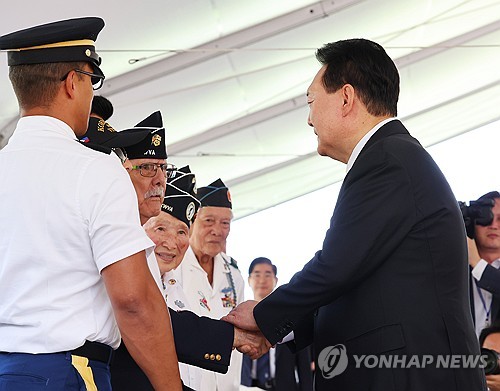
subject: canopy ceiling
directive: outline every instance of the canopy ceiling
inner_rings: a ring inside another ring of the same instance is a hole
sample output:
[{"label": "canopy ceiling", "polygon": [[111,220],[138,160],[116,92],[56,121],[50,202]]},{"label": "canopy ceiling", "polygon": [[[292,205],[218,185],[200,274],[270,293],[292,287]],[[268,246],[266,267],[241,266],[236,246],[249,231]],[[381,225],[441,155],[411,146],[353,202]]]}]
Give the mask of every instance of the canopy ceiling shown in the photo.
[{"label": "canopy ceiling", "polygon": [[[156,110],[161,110],[167,130],[169,161],[179,166],[189,164],[201,187],[220,177],[231,189],[235,217],[240,218],[342,180],[345,172],[345,165],[316,155],[316,136],[306,123],[308,111],[304,94],[319,66],[314,56],[315,49],[328,42],[357,37],[372,39],[382,44],[396,62],[401,74],[401,90],[399,113],[412,134],[426,146],[434,144],[500,119],[500,1],[486,0],[428,0],[348,0],[326,1],[289,0],[284,1],[252,0],[149,0],[138,2],[89,0],[83,3],[59,0],[48,0],[27,6],[25,2],[12,3],[1,11],[0,35],[41,23],[81,16],[100,16],[107,22],[97,41],[97,50],[103,58],[102,68],[107,77],[103,87],[98,93],[109,98],[115,106],[115,113],[109,121],[116,129],[132,126]],[[13,130],[18,117],[17,103],[8,80],[5,53],[0,61],[0,147],[5,145]]]}]

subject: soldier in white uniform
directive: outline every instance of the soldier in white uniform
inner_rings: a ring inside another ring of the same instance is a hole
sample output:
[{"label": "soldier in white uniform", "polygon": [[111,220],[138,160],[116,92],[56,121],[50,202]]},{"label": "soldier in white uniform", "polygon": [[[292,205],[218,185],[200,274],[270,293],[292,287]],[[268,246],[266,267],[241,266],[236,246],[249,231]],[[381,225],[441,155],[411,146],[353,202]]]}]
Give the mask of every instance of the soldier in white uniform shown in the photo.
[{"label": "soldier in white uniform", "polygon": [[[104,78],[93,42],[105,24],[101,18],[79,18],[52,23],[20,31],[0,37],[0,50],[8,50],[9,73],[19,103],[21,118],[9,143],[0,153],[0,199],[0,291],[0,390],[11,391],[100,389],[110,390],[109,365],[113,349],[118,346],[121,331],[134,356],[143,367],[157,389],[180,389],[180,381],[171,331],[168,312],[146,266],[144,250],[154,245],[142,231],[139,222],[136,197],[130,182],[116,159],[84,147],[76,141],[87,129],[93,87],[98,89]],[[26,174],[29,178],[29,191],[20,190],[26,188]]]},{"label": "soldier in white uniform", "polygon": [[[219,319],[227,314],[238,304],[244,300],[244,281],[235,261],[230,257],[223,253],[226,245],[226,240],[229,233],[232,216],[232,205],[229,190],[219,178],[209,186],[198,189],[198,195],[201,205],[191,229],[190,246],[186,253],[182,262],[176,273],[186,295],[191,309],[197,314],[215,319]],[[214,391],[230,391],[239,389],[240,381],[242,357],[239,352],[233,351],[228,374],[218,374],[207,371],[203,371],[201,390]]]}]

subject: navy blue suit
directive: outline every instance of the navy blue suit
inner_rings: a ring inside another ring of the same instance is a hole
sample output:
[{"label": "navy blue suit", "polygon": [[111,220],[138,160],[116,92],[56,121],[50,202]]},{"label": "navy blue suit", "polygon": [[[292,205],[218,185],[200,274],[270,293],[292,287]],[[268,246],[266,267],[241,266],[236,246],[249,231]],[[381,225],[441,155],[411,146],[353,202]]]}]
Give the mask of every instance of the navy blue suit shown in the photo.
[{"label": "navy blue suit", "polygon": [[469,301],[468,282],[469,274],[464,225],[456,200],[445,178],[431,157],[397,119],[381,127],[365,145],[344,180],[322,248],[287,284],[280,287],[255,307],[254,315],[260,329],[271,343],[276,343],[294,329],[297,348],[313,342],[316,356],[329,346],[344,344],[349,359],[346,371],[328,380],[318,370],[315,377],[316,390],[379,391],[423,390],[472,391],[487,390],[482,369],[445,369],[428,366],[424,368],[356,368],[353,355],[420,355],[479,355],[479,346],[474,332]]}]

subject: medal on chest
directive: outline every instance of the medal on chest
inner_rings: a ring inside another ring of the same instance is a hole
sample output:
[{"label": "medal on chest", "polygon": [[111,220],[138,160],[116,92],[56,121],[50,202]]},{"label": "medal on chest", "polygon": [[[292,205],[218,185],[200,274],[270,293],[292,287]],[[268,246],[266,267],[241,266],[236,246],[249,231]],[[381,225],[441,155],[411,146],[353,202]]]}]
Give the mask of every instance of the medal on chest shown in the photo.
[{"label": "medal on chest", "polygon": [[206,310],[210,311],[210,306],[209,308],[208,302],[203,292],[202,291],[198,291],[198,294],[201,296],[199,300],[199,303],[201,307],[206,309]]},{"label": "medal on chest", "polygon": [[225,287],[225,288],[221,290],[221,296],[222,304],[224,308],[232,308],[236,307],[236,301],[234,295],[234,291],[235,290],[230,287]]}]

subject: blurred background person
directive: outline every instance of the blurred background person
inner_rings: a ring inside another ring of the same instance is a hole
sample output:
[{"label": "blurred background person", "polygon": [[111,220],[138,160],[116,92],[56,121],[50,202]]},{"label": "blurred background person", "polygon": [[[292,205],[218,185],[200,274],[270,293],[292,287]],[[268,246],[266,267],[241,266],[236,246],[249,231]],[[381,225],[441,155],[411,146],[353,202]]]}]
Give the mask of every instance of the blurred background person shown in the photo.
[{"label": "blurred background person", "polygon": [[[310,346],[294,353],[284,344],[279,344],[257,360],[252,360],[247,356],[243,357],[241,377],[241,384],[248,387],[257,387],[265,390],[282,391],[290,391],[294,390],[307,391],[313,391],[312,355]],[[277,273],[277,268],[267,257],[257,257],[250,263],[248,282],[254,294],[254,300],[261,301],[274,290],[278,282]]]},{"label": "blurred background person", "polygon": [[489,326],[493,323],[500,320],[500,203],[500,192],[492,191],[480,197],[467,208],[465,213],[462,207],[463,216],[471,218],[466,223],[467,233],[469,237],[468,242],[469,263],[471,267],[471,304],[476,333],[479,337],[482,329]]}]

